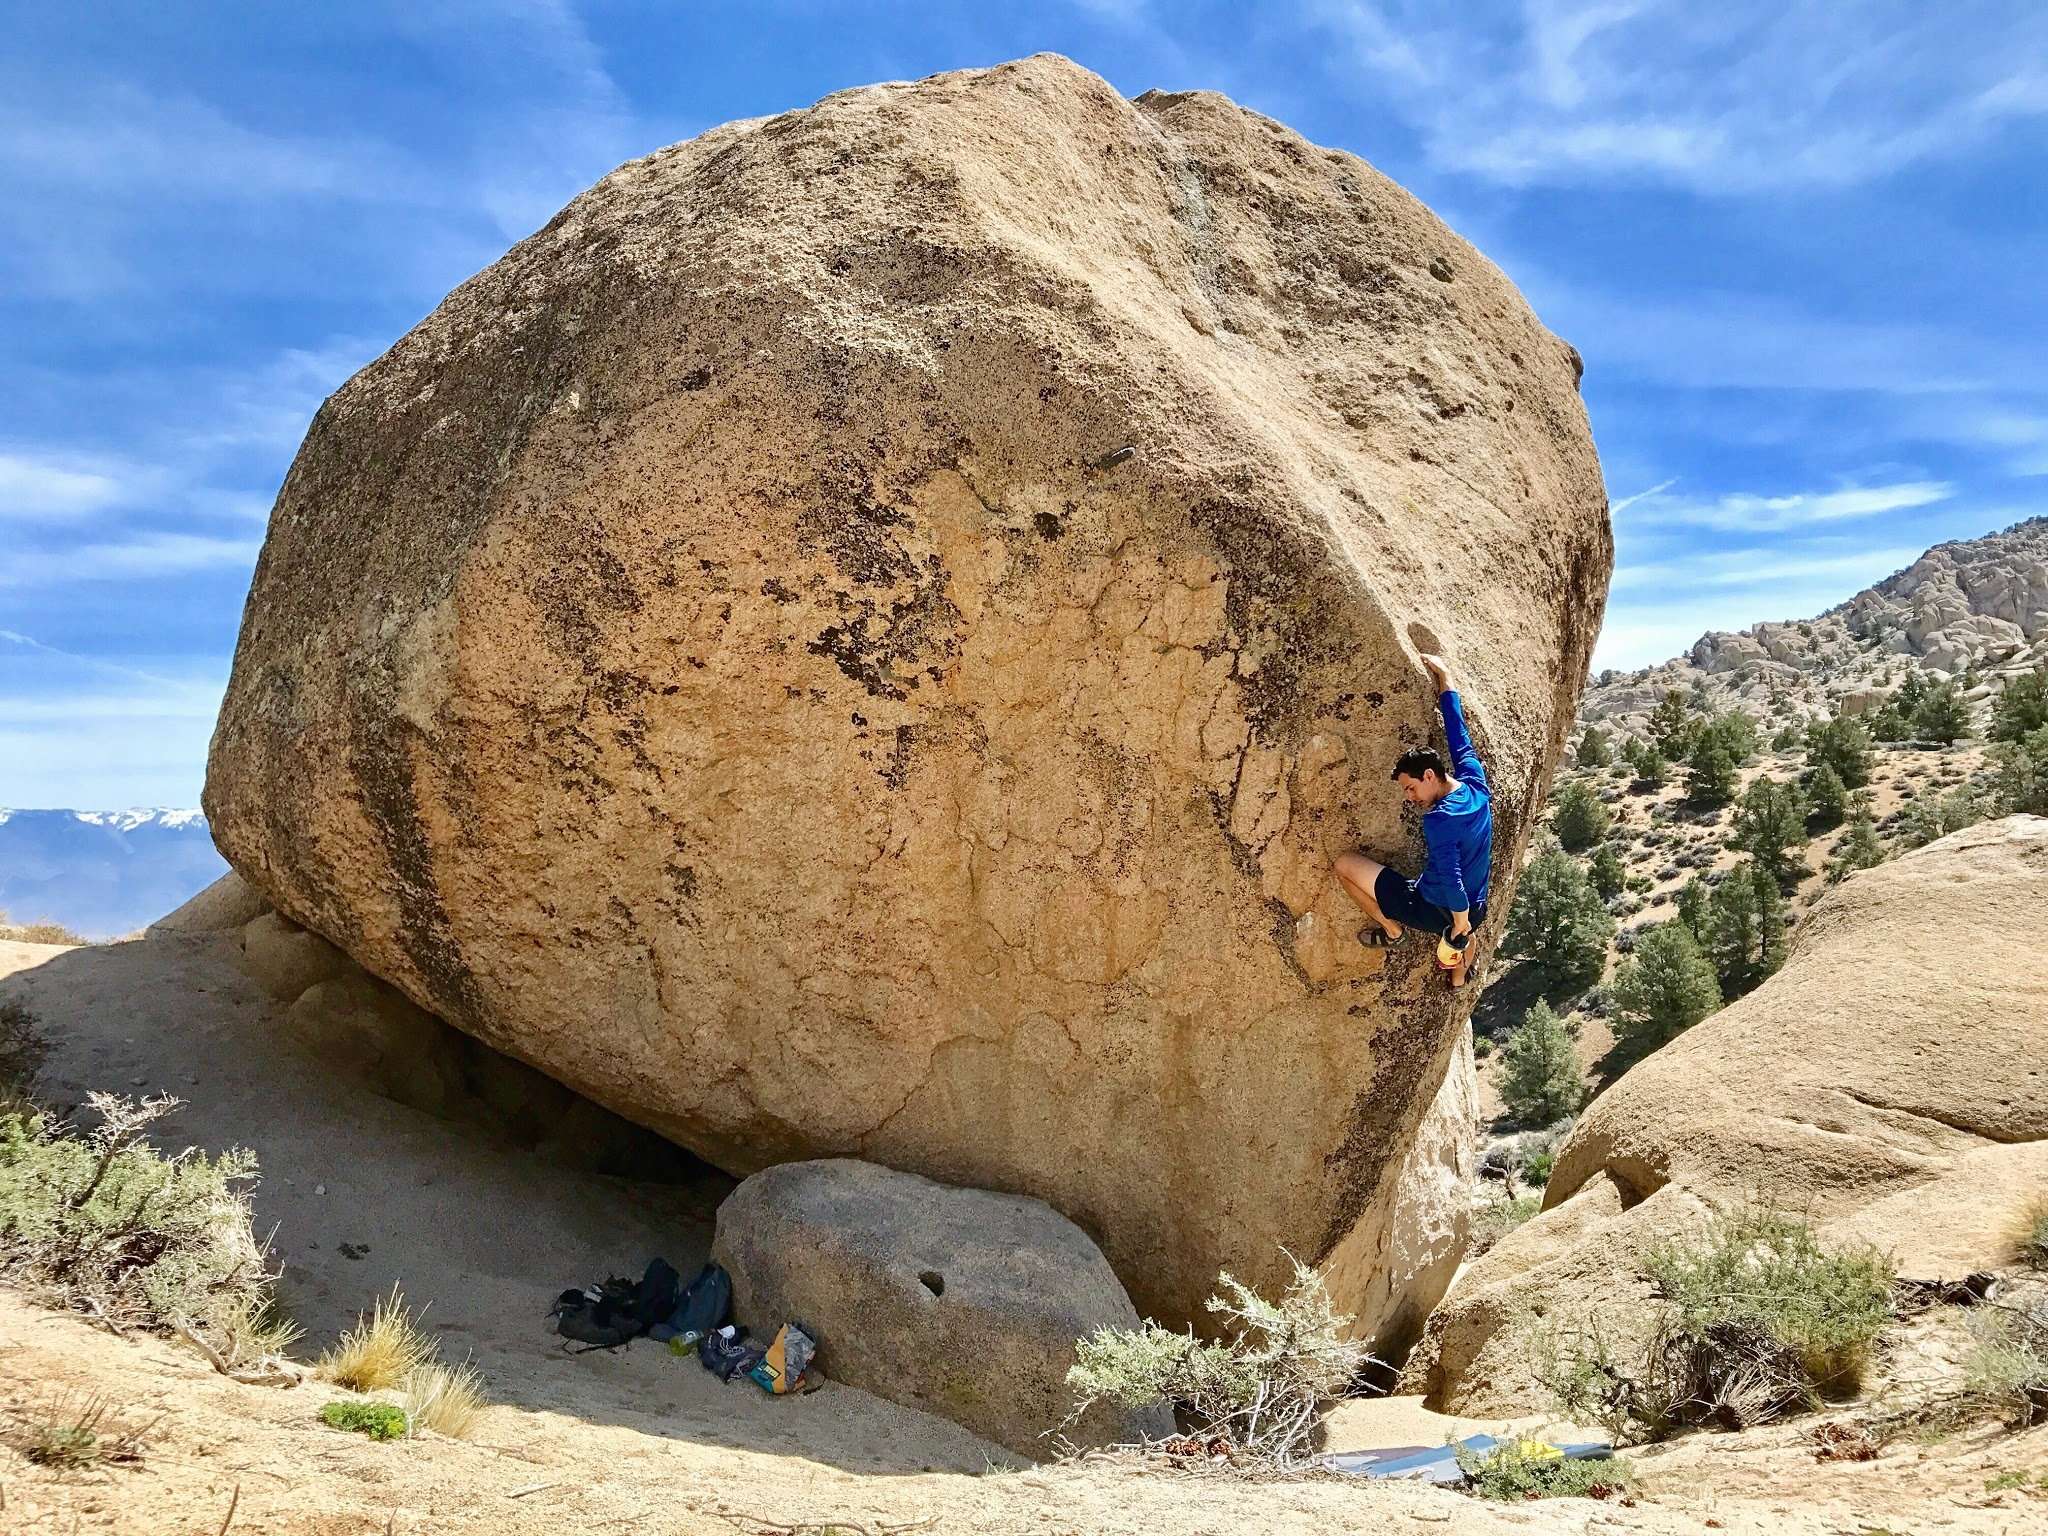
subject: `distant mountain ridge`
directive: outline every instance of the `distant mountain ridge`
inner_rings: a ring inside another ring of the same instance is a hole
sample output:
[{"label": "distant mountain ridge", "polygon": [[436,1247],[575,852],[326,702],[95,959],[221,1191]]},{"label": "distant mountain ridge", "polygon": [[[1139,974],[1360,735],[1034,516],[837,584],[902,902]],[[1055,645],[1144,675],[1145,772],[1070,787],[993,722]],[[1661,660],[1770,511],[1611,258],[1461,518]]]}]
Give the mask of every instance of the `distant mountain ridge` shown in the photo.
[{"label": "distant mountain ridge", "polygon": [[214,848],[203,812],[195,809],[136,808],[116,811],[0,808],[0,908],[14,923],[52,921],[94,940],[132,932],[174,908],[225,872],[227,867]]},{"label": "distant mountain ridge", "polygon": [[1980,538],[1937,544],[1896,574],[1809,620],[1763,623],[1738,632],[1709,631],[1683,656],[1633,672],[1603,671],[1588,685],[1579,717],[1639,727],[1669,689],[1705,694],[1705,707],[1808,718],[1872,710],[1909,667],[1942,678],[1966,678],[1968,696],[1980,701],[2002,689],[2005,679],[2048,663],[2048,517],[2036,517]]}]

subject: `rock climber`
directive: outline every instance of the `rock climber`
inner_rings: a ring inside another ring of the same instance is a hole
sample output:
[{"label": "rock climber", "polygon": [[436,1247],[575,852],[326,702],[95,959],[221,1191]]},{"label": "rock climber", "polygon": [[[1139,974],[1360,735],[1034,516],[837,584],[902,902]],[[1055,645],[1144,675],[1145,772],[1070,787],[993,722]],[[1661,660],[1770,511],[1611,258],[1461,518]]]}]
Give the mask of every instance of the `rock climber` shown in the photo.
[{"label": "rock climber", "polygon": [[1412,881],[1358,851],[1340,854],[1333,868],[1353,900],[1373,920],[1358,931],[1359,942],[1369,948],[1383,948],[1403,938],[1408,926],[1435,933],[1457,952],[1457,962],[1448,968],[1451,987],[1463,986],[1470,957],[1469,936],[1486,915],[1492,847],[1490,788],[1466,727],[1461,702],[1441,656],[1420,657],[1435,686],[1451,763],[1431,747],[1405,750],[1394,764],[1392,776],[1408,804],[1421,808],[1427,855],[1423,871]]}]

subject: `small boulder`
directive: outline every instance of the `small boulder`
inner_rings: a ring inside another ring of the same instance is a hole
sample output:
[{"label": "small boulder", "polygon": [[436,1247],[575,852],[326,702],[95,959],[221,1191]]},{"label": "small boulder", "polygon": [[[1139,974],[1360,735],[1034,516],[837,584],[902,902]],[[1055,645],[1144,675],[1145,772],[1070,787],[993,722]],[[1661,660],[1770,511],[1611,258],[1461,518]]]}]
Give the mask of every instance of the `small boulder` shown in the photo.
[{"label": "small boulder", "polygon": [[291,1003],[316,984],[360,973],[358,966],[342,951],[322,937],[295,924],[274,911],[265,911],[243,926],[240,937],[245,967],[255,981],[280,1002]]},{"label": "small boulder", "polygon": [[[718,1209],[713,1256],[733,1277],[735,1315],[764,1337],[784,1321],[798,1321],[819,1338],[818,1370],[833,1379],[948,1419],[1027,1457],[1045,1458],[1073,1403],[1065,1375],[1075,1360],[1075,1342],[1102,1328],[1136,1328],[1137,1311],[1095,1243],[1078,1227],[1037,1199],[946,1185],[858,1160],[827,1159],[779,1165],[745,1179]],[[1166,1408],[1129,1413],[1100,1403],[1061,1432],[1080,1445],[1117,1443],[1172,1432]]]},{"label": "small boulder", "polygon": [[151,925],[147,931],[199,934],[226,932],[240,928],[270,909],[268,900],[236,871],[230,871]]}]

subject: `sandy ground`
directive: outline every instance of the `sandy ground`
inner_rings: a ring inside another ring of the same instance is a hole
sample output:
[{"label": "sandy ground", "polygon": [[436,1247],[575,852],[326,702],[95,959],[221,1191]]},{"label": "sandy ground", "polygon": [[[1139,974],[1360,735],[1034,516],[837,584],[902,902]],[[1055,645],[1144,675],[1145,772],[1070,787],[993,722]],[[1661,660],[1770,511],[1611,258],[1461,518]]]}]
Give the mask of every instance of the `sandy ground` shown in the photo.
[{"label": "sandy ground", "polygon": [[[141,1467],[58,1476],[0,1448],[0,1532],[118,1532],[135,1536],[217,1536],[234,1502],[233,1531],[296,1536],[393,1533],[709,1532],[902,1527],[1005,1535],[1414,1531],[1874,1532],[1883,1529],[2013,1533],[2048,1530],[2048,1501],[1982,1490],[1992,1472],[2048,1463],[2048,1436],[1961,1439],[1862,1465],[1816,1464],[1796,1429],[1693,1440],[1638,1458],[1646,1484],[1633,1506],[1578,1500],[1499,1508],[1444,1490],[1321,1479],[1259,1485],[1089,1463],[1035,1468],[949,1424],[833,1383],[800,1399],[773,1399],[642,1342],[616,1355],[564,1356],[542,1322],[554,1290],[664,1254],[685,1270],[704,1256],[721,1179],[655,1188],[571,1173],[379,1098],[316,1068],[284,1040],[274,1006],[242,975],[226,940],[158,933],[136,941],[78,949],[0,943],[0,995],[26,1000],[53,1044],[43,1092],[62,1106],[94,1087],[177,1093],[191,1102],[173,1123],[175,1137],[211,1149],[246,1144],[262,1159],[258,1230],[275,1228],[286,1302],[315,1350],[394,1282],[423,1304],[449,1355],[476,1359],[497,1402],[473,1439],[378,1444],[323,1428],[315,1416],[332,1391],[316,1384],[276,1390],[230,1384],[179,1345],[121,1338],[0,1295],[0,1430],[85,1394],[103,1395],[119,1417],[153,1425]],[[1439,1443],[1452,1429],[1503,1427],[1444,1419],[1400,1399],[1342,1407],[1331,1422],[1332,1448]]]}]

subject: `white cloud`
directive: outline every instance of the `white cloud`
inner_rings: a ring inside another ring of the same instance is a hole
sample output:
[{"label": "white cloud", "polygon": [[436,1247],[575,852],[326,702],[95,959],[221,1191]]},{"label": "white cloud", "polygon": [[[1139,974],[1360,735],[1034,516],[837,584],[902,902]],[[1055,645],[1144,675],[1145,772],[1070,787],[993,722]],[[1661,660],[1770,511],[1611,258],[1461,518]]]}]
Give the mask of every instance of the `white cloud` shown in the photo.
[{"label": "white cloud", "polygon": [[0,587],[30,587],[184,574],[205,570],[254,566],[261,540],[166,532],[145,532],[126,539],[78,544],[56,549],[32,550],[19,553],[0,566]]},{"label": "white cloud", "polygon": [[138,474],[134,467],[103,459],[84,459],[66,455],[0,451],[0,521],[70,521],[131,501],[148,489],[137,484]]},{"label": "white cloud", "polygon": [[1332,0],[1309,6],[1310,16],[1336,32],[1419,133],[1433,164],[1514,186],[1642,178],[1714,193],[1853,185],[1984,142],[2015,120],[2048,113],[2048,80],[2036,63],[2048,45],[2048,11],[2023,3],[1972,7],[1968,18],[1906,0],[1867,0],[1861,5],[1788,6],[1757,0],[1702,6],[1690,0],[1528,0],[1505,30],[1497,7],[1446,7],[1434,0]]},{"label": "white cloud", "polygon": [[1948,482],[1917,480],[1885,485],[1857,486],[1828,491],[1767,496],[1750,493],[1730,493],[1704,501],[1668,495],[1670,482],[1622,502],[1613,509],[1617,516],[1623,507],[1634,507],[1631,520],[1640,525],[1661,526],[1682,525],[1719,531],[1749,533],[1795,531],[1816,525],[1877,516],[1935,504],[1953,498],[1956,487]]},{"label": "white cloud", "polygon": [[1629,507],[1648,498],[1660,495],[1678,483],[1677,477],[1671,477],[1645,490],[1633,493],[1626,497],[1610,502],[1609,511],[1611,516],[1618,516]]}]

